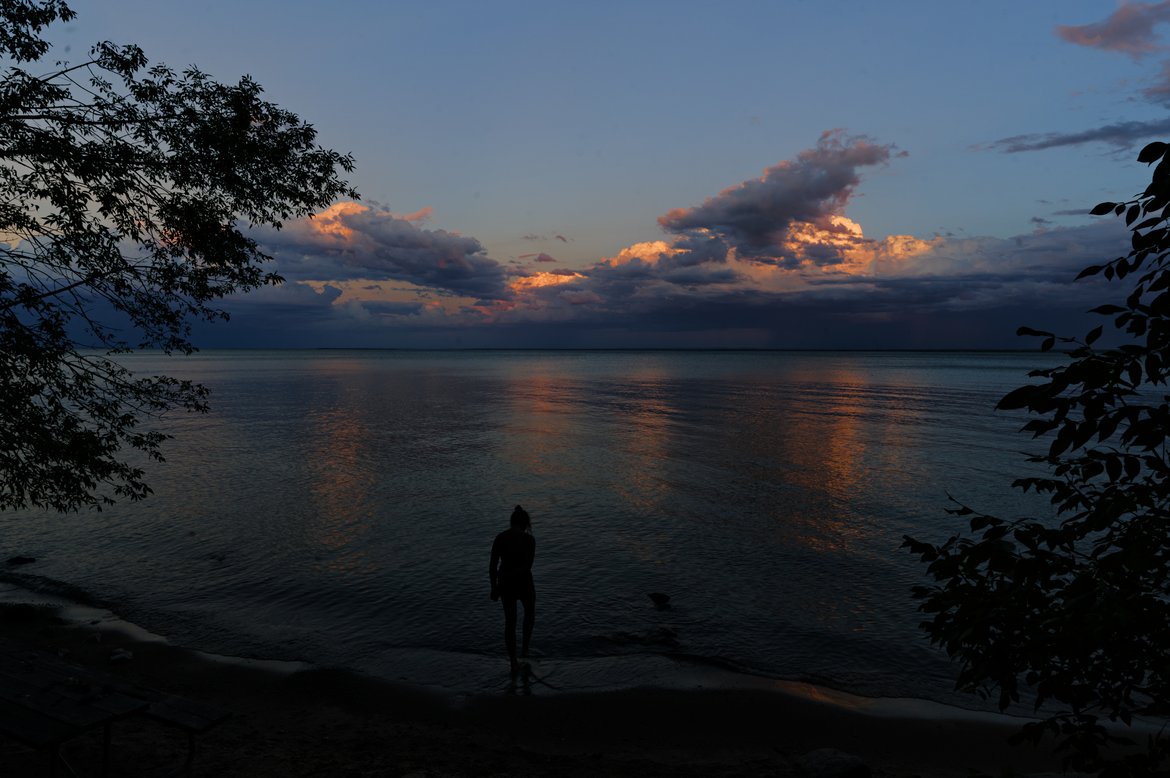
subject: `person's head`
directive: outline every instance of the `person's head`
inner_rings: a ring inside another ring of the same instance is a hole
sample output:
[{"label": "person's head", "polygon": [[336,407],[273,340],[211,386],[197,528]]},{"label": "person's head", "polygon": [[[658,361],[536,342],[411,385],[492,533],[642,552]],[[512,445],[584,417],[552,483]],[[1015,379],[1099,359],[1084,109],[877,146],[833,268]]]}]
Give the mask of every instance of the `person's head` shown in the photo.
[{"label": "person's head", "polygon": [[526,531],[531,530],[531,520],[529,515],[520,505],[516,505],[511,515],[510,525],[512,529]]}]

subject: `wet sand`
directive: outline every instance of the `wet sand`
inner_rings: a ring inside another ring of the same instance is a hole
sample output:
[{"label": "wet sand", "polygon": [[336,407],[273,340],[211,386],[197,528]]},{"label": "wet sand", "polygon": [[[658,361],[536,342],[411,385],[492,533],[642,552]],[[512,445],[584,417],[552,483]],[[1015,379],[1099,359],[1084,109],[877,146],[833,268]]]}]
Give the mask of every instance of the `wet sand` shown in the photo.
[{"label": "wet sand", "polygon": [[[1059,772],[1059,760],[1028,747],[1011,747],[1006,740],[1015,727],[971,718],[902,717],[895,706],[877,706],[868,711],[835,698],[765,689],[644,689],[591,693],[542,693],[537,684],[527,696],[521,682],[516,693],[453,697],[342,671],[276,663],[217,660],[134,631],[67,620],[51,608],[0,607],[0,636],[28,647],[52,649],[72,661],[142,684],[223,707],[233,715],[199,739],[194,776],[454,776],[469,775],[656,776],[809,775],[809,752],[830,748],[854,756],[879,776],[958,776]],[[182,733],[148,721],[126,720],[114,725],[114,774],[141,775],[181,759],[187,743]],[[0,740],[0,775],[40,775],[38,758],[9,741]],[[97,764],[101,740],[88,736],[71,743],[64,752],[74,765]],[[111,663],[110,656],[119,648],[132,652],[133,659]]]}]

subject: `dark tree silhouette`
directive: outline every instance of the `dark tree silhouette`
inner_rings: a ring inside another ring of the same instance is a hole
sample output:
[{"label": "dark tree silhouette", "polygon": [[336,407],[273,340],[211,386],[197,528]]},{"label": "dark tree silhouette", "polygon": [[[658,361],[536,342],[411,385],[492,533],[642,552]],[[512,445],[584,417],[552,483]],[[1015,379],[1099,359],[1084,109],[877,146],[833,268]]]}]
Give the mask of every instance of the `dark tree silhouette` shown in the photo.
[{"label": "dark tree silhouette", "polygon": [[1106,264],[1086,268],[1077,279],[1098,275],[1126,285],[1124,302],[1094,308],[1116,328],[1116,347],[1094,348],[1104,328],[1096,326],[1081,340],[1023,327],[1019,334],[1043,337],[1042,350],[1066,344],[1069,362],[1029,373],[1037,381],[1012,391],[999,401],[998,408],[1024,410],[1033,417],[1022,428],[1048,444],[1047,450],[1029,458],[1047,469],[1049,476],[1018,478],[1013,487],[1050,496],[1053,517],[1006,520],[961,506],[950,512],[969,518],[970,536],[955,536],[938,546],[907,537],[903,546],[920,555],[934,584],[914,589],[922,611],[930,616],[922,628],[960,664],[957,686],[964,690],[996,694],[1001,709],[1029,694],[1045,719],[1025,726],[1020,738],[1037,741],[1049,733],[1060,738],[1070,766],[1112,776],[1165,775],[1170,757],[1170,732],[1140,736],[1141,748],[1126,754],[1106,748],[1113,740],[1102,725],[1106,720],[1129,725],[1136,716],[1164,717],[1170,710],[1170,403],[1165,384],[1170,371],[1170,214],[1170,145],[1155,142],[1143,148],[1138,161],[1155,164],[1150,185],[1132,201],[1098,204],[1091,213],[1123,215],[1132,234],[1132,251]]},{"label": "dark tree silhouette", "polygon": [[342,195],[357,196],[338,174],[353,169],[351,157],[315,145],[316,131],[293,114],[261,99],[261,87],[248,77],[226,86],[193,67],[180,73],[161,65],[149,66],[140,48],[99,42],[81,63],[42,64],[50,47],[40,34],[49,25],[76,15],[62,0],[0,0],[0,301],[0,509],[33,505],[65,511],[108,503],[116,497],[140,498],[149,492],[141,469],[127,461],[132,448],[158,460],[164,435],[141,424],[168,409],[206,410],[204,387],[166,377],[135,377],[110,357],[144,347],[190,353],[190,322],[227,317],[214,303],[222,296],[281,281],[262,266],[269,259],[246,233],[248,225],[280,226],[283,220],[309,214]]}]

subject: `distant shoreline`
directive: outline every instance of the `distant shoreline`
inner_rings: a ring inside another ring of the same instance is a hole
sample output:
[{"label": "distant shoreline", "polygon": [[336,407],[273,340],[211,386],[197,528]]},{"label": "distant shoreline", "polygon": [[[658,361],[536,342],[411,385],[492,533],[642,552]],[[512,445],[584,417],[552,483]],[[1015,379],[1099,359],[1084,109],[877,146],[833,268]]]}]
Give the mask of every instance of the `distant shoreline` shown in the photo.
[{"label": "distant shoreline", "polygon": [[[921,349],[899,348],[731,348],[633,347],[441,347],[427,348],[405,347],[294,347],[282,346],[248,347],[215,346],[197,348],[195,353],[218,352],[319,352],[342,351],[421,353],[434,352],[504,352],[623,353],[778,353],[905,354],[1016,354],[1053,355],[1067,353],[1058,349],[1043,353],[1038,348],[1022,349],[988,348]],[[149,350],[132,351],[127,354],[163,354],[161,350]]]}]

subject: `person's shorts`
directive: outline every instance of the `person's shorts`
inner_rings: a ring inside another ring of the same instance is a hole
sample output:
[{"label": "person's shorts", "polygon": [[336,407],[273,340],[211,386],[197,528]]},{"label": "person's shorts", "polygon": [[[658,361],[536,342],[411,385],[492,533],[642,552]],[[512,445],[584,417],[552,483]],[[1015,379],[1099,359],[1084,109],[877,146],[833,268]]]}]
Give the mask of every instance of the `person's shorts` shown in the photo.
[{"label": "person's shorts", "polygon": [[524,575],[502,576],[497,587],[502,600],[509,601],[533,602],[535,598],[534,583],[530,571],[524,571]]}]

